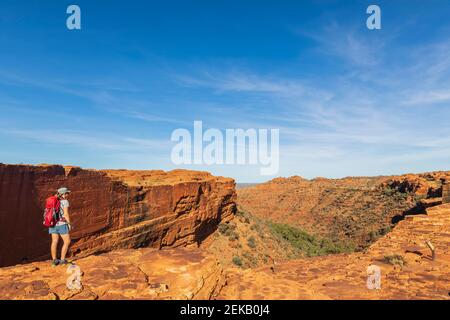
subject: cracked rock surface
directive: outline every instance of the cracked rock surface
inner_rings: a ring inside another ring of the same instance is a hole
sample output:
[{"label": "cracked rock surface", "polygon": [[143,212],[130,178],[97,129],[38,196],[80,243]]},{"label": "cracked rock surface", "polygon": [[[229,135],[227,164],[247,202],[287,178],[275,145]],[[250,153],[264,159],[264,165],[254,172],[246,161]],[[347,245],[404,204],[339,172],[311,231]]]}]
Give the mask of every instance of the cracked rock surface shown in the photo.
[{"label": "cracked rock surface", "polygon": [[215,297],[225,282],[225,276],[222,268],[217,260],[206,256],[197,249],[182,248],[162,250],[147,248],[143,249],[119,250],[99,255],[94,255],[73,261],[80,268],[82,273],[81,279],[82,285],[82,290],[69,290],[66,285],[69,276],[67,272],[68,266],[51,267],[50,261],[39,262],[0,269],[0,287],[1,299],[59,299],[63,300],[72,299],[178,299],[182,300],[193,299],[211,299]]}]

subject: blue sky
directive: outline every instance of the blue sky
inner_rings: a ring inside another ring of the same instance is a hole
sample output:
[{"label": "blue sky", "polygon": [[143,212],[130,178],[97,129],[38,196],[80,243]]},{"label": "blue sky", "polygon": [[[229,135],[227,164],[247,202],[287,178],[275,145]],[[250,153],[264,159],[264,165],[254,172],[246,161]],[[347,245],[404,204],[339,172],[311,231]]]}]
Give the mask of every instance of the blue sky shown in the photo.
[{"label": "blue sky", "polygon": [[[59,163],[89,168],[172,169],[170,134],[177,128],[192,129],[194,120],[202,120],[205,128],[280,128],[280,170],[278,176],[329,177],[392,174],[450,169],[450,1],[414,1],[164,1],[11,1],[0,3],[0,163]],[[260,175],[260,165],[193,165],[183,167],[236,178],[239,183],[264,181],[274,177]],[[82,30],[70,31],[65,27],[66,7],[71,4],[80,5],[82,13]],[[382,9],[382,30],[373,31],[366,29],[366,7],[377,3]]]}]

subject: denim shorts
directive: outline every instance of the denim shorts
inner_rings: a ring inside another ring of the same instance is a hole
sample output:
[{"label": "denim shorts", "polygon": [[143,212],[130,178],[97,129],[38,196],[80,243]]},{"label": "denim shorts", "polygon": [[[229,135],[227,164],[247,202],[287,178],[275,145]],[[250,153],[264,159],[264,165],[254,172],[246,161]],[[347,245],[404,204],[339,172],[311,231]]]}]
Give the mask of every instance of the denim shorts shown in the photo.
[{"label": "denim shorts", "polygon": [[50,233],[48,234],[63,234],[61,235],[67,234],[69,233],[69,229],[68,224],[66,224],[62,225],[53,227],[50,227],[48,232]]}]

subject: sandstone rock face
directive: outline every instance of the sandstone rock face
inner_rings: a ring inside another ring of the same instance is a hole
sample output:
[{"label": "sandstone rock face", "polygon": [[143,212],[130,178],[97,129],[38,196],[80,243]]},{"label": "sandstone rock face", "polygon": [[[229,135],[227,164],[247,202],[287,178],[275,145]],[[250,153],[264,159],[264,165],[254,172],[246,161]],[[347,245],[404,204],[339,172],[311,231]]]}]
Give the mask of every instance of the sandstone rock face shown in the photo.
[{"label": "sandstone rock face", "polygon": [[[450,203],[427,209],[427,214],[411,216],[400,222],[393,231],[373,244],[366,252],[319,257],[278,262],[272,271],[269,266],[245,271],[236,271],[228,277],[227,285],[222,289],[218,299],[385,299],[389,300],[402,299],[450,299]],[[367,288],[367,267],[376,264],[381,270],[381,289],[371,289]],[[393,256],[401,257],[401,264],[391,264],[387,258]],[[426,244],[429,240],[434,247],[436,255],[433,261],[431,251]]]},{"label": "sandstone rock face", "polygon": [[442,196],[443,186],[446,181],[450,181],[450,172],[445,172],[439,171],[435,172],[420,174],[409,174],[398,176],[391,177],[387,177],[382,183],[383,186],[392,188],[404,193],[413,193],[418,196],[424,198],[431,198],[438,197]]},{"label": "sandstone rock face", "polygon": [[299,227],[312,234],[328,238],[334,241],[343,241],[355,244],[357,248],[365,248],[380,236],[384,234],[406,213],[419,213],[424,211],[426,207],[440,203],[443,190],[443,181],[450,181],[450,172],[434,172],[425,174],[384,177],[364,177],[336,179],[317,178],[312,180],[307,180],[297,176],[289,178],[276,178],[266,183],[238,190],[238,204],[246,211],[262,218],[272,220],[279,223],[287,223]]},{"label": "sandstone rock face", "polygon": [[450,203],[450,181],[445,184],[444,184],[443,188],[442,197],[442,202],[445,203]]},{"label": "sandstone rock face", "polygon": [[79,259],[74,262],[81,270],[81,288],[69,290],[67,282],[73,271],[68,273],[68,266],[59,266],[52,268],[49,262],[39,262],[0,269],[0,290],[2,299],[27,300],[81,300],[146,299],[172,299],[183,300],[215,298],[221,288],[225,283],[225,276],[221,266],[217,260],[205,256],[197,249],[179,248],[158,250],[150,248],[125,249]]},{"label": "sandstone rock face", "polygon": [[123,248],[152,247],[176,247],[199,243],[215,230],[220,221],[231,220],[235,210],[235,184],[232,179],[212,176],[208,173],[182,170],[175,170],[170,172],[156,171],[135,171],[117,170],[99,171],[53,165],[37,166],[0,164],[0,266],[5,266],[49,258],[49,238],[46,228],[42,226],[42,216],[46,198],[54,193],[58,187],[67,186],[73,191],[70,197],[71,209],[71,218],[75,228],[71,235],[74,240],[71,248],[72,256],[81,256]]}]

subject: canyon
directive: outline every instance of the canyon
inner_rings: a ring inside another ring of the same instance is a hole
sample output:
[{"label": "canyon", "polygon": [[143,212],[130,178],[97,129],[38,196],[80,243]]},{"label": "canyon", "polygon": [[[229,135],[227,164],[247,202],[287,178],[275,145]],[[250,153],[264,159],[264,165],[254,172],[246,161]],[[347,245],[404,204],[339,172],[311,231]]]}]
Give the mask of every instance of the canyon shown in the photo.
[{"label": "canyon", "polygon": [[[3,243],[0,247],[0,299],[89,299],[93,300],[126,299],[420,299],[450,299],[450,172],[437,172],[396,176],[306,180],[300,177],[278,178],[263,184],[249,185],[237,190],[233,179],[214,176],[206,172],[179,170],[170,171],[90,170],[67,166],[49,165],[0,165],[0,235]],[[73,191],[70,199],[74,226],[71,260],[82,270],[82,289],[67,290],[67,267],[50,267],[48,252],[48,235],[42,225],[42,202],[62,184]],[[376,264],[381,270],[381,289],[372,291],[367,286],[367,267]],[[342,251],[323,251],[322,246],[336,243],[352,243]],[[292,235],[301,237],[293,242]]]},{"label": "canyon", "polygon": [[414,214],[423,213],[427,207],[442,203],[442,198],[449,202],[448,195],[450,176],[450,172],[434,172],[422,174],[409,174],[398,176],[360,177],[351,177],[340,179],[332,179],[318,178],[309,180],[296,176],[289,178],[276,178],[266,183],[253,186],[248,188],[238,189],[238,201],[243,210],[264,219],[296,226],[312,234],[328,239],[333,242],[340,242],[354,247],[358,250],[362,250],[374,241],[391,230],[393,226],[407,214]]}]

